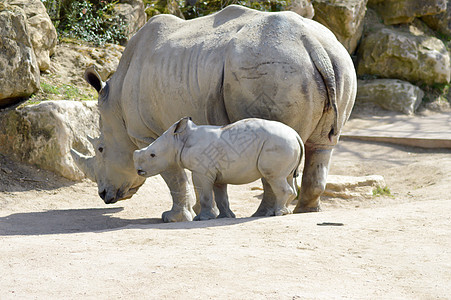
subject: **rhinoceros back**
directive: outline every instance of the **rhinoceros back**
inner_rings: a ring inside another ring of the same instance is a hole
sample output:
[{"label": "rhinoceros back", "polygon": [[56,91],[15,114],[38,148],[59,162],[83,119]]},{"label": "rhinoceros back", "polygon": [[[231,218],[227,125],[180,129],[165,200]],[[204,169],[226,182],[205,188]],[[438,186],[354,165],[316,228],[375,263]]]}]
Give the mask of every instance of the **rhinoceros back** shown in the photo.
[{"label": "rhinoceros back", "polygon": [[[293,127],[305,141],[317,128],[323,116],[324,109],[329,102],[328,90],[321,73],[312,61],[310,51],[303,40],[310,33],[311,21],[291,13],[264,13],[237,6],[230,6],[220,12],[212,15],[188,21],[165,15],[154,17],[131,39],[112,82],[121,86],[118,95],[128,132],[136,138],[144,136],[159,136],[178,119],[184,116],[190,116],[199,124],[223,125],[244,118],[255,117],[280,121]],[[336,40],[332,33],[318,24],[315,30],[323,30],[327,38]],[[323,124],[329,131],[319,130],[328,136],[331,124]],[[333,50],[326,49],[327,54]]]}]

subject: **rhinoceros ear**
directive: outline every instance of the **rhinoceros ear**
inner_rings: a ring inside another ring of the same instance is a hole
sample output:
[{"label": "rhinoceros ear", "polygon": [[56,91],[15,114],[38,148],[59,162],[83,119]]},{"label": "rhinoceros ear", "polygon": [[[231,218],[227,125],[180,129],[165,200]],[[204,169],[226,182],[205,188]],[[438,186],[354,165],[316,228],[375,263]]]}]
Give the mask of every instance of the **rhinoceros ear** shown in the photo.
[{"label": "rhinoceros ear", "polygon": [[85,71],[84,76],[85,80],[99,92],[101,91],[101,90],[105,85],[97,71],[96,71],[94,67],[90,67]]},{"label": "rhinoceros ear", "polygon": [[187,126],[188,122],[192,120],[191,117],[184,117],[177,122],[174,130],[174,134],[179,134],[185,131],[185,130]]}]

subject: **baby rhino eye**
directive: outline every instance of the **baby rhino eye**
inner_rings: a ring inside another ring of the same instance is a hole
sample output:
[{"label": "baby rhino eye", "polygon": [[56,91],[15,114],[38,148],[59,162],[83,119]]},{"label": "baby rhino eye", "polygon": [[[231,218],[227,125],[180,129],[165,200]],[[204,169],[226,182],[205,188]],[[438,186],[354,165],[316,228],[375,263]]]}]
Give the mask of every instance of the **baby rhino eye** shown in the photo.
[{"label": "baby rhino eye", "polygon": [[101,154],[103,151],[103,147],[99,147],[98,150]]},{"label": "baby rhino eye", "polygon": [[157,156],[153,153],[149,155],[152,157],[154,157]]}]

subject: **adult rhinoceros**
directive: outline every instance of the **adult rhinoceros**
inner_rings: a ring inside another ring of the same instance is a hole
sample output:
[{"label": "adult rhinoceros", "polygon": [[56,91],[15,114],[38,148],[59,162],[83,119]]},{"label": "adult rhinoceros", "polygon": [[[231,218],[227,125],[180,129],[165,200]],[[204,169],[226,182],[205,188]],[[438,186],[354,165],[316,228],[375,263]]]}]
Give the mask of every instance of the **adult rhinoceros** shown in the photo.
[{"label": "adult rhinoceros", "polygon": [[[337,141],[342,127],[351,113],[356,93],[356,80],[355,69],[348,53],[331,32],[320,24],[291,12],[267,13],[232,5],[215,14],[188,21],[169,15],[159,15],[150,19],[128,43],[115,73],[105,84],[94,70],[87,69],[84,77],[99,93],[98,104],[101,122],[101,136],[93,141],[96,148],[96,156],[88,157],[72,150],[72,155],[80,168],[88,177],[97,182],[99,194],[106,204],[131,197],[144,182],[144,178],[137,175],[133,163],[133,152],[153,141],[177,120],[188,115],[198,124],[224,125],[244,118],[255,117],[280,121],[295,129],[305,143],[305,158],[300,197],[294,212],[318,211],[319,207],[319,198],[325,187],[332,150]],[[193,193],[184,170],[179,166],[161,174],[170,189],[173,200],[173,209],[162,214],[164,222],[192,220]],[[267,183],[263,181],[266,193],[255,215],[265,215],[268,208],[273,206],[274,195]]]}]

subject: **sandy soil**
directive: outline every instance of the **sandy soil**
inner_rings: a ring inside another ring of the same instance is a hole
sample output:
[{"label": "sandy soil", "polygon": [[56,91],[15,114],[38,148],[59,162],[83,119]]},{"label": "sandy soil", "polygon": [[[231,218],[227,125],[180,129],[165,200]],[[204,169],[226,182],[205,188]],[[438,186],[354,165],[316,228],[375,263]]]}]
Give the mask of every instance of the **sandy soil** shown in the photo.
[{"label": "sandy soil", "polygon": [[[384,176],[393,196],[363,197],[351,199],[323,199],[323,212],[263,218],[248,218],[256,209],[261,199],[260,183],[229,187],[232,207],[238,218],[170,224],[161,223],[160,214],[171,207],[170,195],[160,177],[150,178],[133,199],[106,206],[98,196],[95,184],[88,181],[77,183],[63,180],[51,173],[13,162],[0,154],[0,299],[73,299],[86,298],[107,299],[130,298],[165,299],[324,299],[332,298],[387,299],[449,299],[451,292],[451,150],[428,150],[342,140],[335,151],[330,174],[362,176],[376,174]],[[343,223],[343,226],[319,226],[325,222]]]}]

